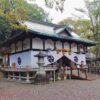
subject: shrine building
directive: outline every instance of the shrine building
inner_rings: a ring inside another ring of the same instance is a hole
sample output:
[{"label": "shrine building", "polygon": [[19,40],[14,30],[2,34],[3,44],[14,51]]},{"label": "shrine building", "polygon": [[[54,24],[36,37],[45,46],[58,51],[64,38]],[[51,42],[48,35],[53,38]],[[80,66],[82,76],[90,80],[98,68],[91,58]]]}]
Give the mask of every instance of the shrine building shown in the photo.
[{"label": "shrine building", "polygon": [[[33,20],[34,21],[27,21],[22,24],[27,26],[27,31],[20,31],[13,33],[11,37],[7,40],[1,43],[0,44],[0,51],[3,52],[3,61],[2,66],[5,70],[4,71],[5,75],[4,77],[8,78],[7,74],[8,75],[13,75],[17,73],[12,73],[16,70],[20,72],[22,68],[23,72],[27,69],[31,71],[39,68],[38,64],[37,63],[37,57],[34,56],[39,53],[40,50],[48,56],[44,58],[44,67],[46,68],[51,65],[55,66],[60,65],[64,66],[63,65],[63,64],[68,67],[72,67],[76,65],[81,65],[82,61],[86,66],[86,58],[87,48],[91,46],[95,46],[96,44],[97,43],[90,40],[82,38],[75,33],[67,26],[63,26],[50,23],[46,22],[42,22]],[[16,76],[17,77],[12,77],[18,79],[18,77]],[[11,70],[14,69],[13,71]],[[60,60],[61,59],[63,60]]]}]

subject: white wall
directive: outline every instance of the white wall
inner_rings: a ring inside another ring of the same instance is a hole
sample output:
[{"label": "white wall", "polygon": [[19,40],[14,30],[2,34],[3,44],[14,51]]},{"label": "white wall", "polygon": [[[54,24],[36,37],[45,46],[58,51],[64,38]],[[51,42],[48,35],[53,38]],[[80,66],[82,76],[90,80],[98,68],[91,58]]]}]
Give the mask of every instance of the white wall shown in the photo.
[{"label": "white wall", "polygon": [[50,40],[52,39],[49,39],[45,40],[45,49],[49,48],[54,49],[54,41]]},{"label": "white wall", "polygon": [[[38,67],[37,62],[38,61],[36,56],[35,58],[34,55],[35,55],[39,52],[37,51],[29,51],[25,52],[16,54],[10,55],[10,66],[12,66],[12,63],[16,63],[16,67],[19,68],[26,68],[27,66],[31,68],[37,68]],[[18,57],[22,58],[21,59],[21,65],[18,64]]]},{"label": "white wall", "polygon": [[43,49],[43,40],[39,38],[33,38],[32,41],[32,48],[35,49]]},{"label": "white wall", "polygon": [[58,49],[62,49],[62,42],[58,41],[56,43],[56,48]]},{"label": "white wall", "polygon": [[80,52],[84,52],[84,47],[86,47],[80,44],[79,46]]},{"label": "white wall", "polygon": [[23,50],[29,49],[30,47],[30,38],[26,38],[23,42]]},{"label": "white wall", "polygon": [[18,41],[16,45],[16,52],[21,51],[22,51],[22,41]]},{"label": "white wall", "polygon": [[[33,57],[40,52],[39,51],[29,51],[25,52],[16,54],[10,56],[10,66],[12,66],[12,63],[16,63],[17,68],[26,68],[28,66],[30,68],[38,68],[38,63],[37,65],[38,60],[37,57]],[[81,64],[81,61],[84,61],[84,64],[86,64],[86,61],[85,54],[76,54],[72,52],[71,51],[71,55],[68,55],[66,52],[65,55],[66,56],[74,62],[78,64]],[[63,56],[62,53],[57,54],[57,52],[55,51],[53,51],[48,54],[51,55],[54,57],[54,63],[56,61]],[[45,60],[45,65],[50,64],[50,61],[49,63],[46,56],[44,60]],[[18,57],[20,57],[22,62],[21,61],[21,65],[18,64]],[[75,62],[74,59],[75,56],[79,57],[78,58],[78,62]]]},{"label": "white wall", "polygon": [[72,43],[71,46],[71,51],[73,52],[77,52],[78,51],[77,48],[77,44],[76,43]]},{"label": "white wall", "polygon": [[[31,52],[29,51],[27,52],[25,52],[16,54],[10,55],[10,65],[11,67],[13,63],[16,63],[17,68],[21,68],[19,67],[24,68],[27,66],[30,66],[31,68]],[[18,57],[22,58],[21,59],[21,64],[19,66],[18,61]]]},{"label": "white wall", "polygon": [[68,42],[64,42],[64,49],[68,49],[66,48],[70,49],[70,46]]},{"label": "white wall", "polygon": [[11,53],[14,53],[15,51],[15,44],[13,44],[15,43],[11,44],[10,49],[11,49]]},{"label": "white wall", "polygon": [[33,57],[40,52],[38,51],[31,51],[31,62],[32,68],[38,68],[38,63],[37,65],[38,60],[37,57]]}]

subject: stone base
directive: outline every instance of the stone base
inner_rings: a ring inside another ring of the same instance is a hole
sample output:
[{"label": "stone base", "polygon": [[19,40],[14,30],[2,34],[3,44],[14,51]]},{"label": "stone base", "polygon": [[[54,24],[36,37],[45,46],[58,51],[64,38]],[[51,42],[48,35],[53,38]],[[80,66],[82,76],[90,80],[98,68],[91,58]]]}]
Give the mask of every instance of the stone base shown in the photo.
[{"label": "stone base", "polygon": [[34,83],[37,84],[45,84],[49,83],[49,77],[45,75],[39,74],[37,74],[34,80]]}]

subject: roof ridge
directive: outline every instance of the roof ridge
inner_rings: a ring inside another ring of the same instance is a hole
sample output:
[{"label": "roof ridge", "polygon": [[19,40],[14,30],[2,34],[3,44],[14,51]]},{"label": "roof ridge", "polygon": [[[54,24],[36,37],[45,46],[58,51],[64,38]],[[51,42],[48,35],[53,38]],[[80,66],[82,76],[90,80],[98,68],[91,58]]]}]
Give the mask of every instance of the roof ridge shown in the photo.
[{"label": "roof ridge", "polygon": [[59,27],[57,28],[64,27],[64,25],[60,25],[50,22],[45,21],[33,20],[29,19],[31,20],[27,20],[30,22],[34,22],[46,25],[55,27],[55,28]]}]

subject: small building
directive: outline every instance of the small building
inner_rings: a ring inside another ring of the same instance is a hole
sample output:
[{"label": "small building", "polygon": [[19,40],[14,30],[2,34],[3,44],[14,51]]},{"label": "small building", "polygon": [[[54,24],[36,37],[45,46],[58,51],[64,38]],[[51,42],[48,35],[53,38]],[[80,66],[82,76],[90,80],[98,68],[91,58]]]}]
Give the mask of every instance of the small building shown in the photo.
[{"label": "small building", "polygon": [[[96,44],[95,42],[85,39],[82,38],[76,34],[77,33],[72,32],[70,28],[66,26],[62,26],[46,22],[35,21],[35,20],[33,21],[27,21],[22,24],[25,24],[27,27],[27,31],[19,32],[13,34],[8,40],[3,42],[0,44],[1,50],[2,51],[4,51],[3,61],[4,65],[3,67],[6,69],[10,69],[9,70],[5,70],[6,76],[10,73],[6,73],[6,71],[10,72],[10,70],[14,69],[13,72],[16,68],[19,72],[22,69],[27,69],[31,71],[32,70],[38,69],[37,58],[33,55],[35,55],[41,51],[42,51],[47,54],[47,57],[44,58],[44,62],[45,62],[44,66],[46,69],[46,67],[51,65],[56,66],[58,65],[62,66],[64,65],[71,68],[77,65],[81,65],[82,61],[86,66],[86,56],[87,48],[91,46],[95,46]],[[11,72],[13,73],[11,75],[16,73]],[[16,78],[18,78],[17,75]]]}]

